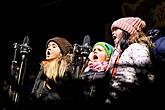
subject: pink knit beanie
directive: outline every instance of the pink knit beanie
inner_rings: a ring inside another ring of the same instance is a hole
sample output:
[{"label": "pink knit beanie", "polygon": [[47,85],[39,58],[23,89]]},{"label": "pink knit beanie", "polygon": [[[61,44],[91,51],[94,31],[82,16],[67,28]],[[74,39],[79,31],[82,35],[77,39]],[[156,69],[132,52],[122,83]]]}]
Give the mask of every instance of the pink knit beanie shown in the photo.
[{"label": "pink knit beanie", "polygon": [[125,18],[121,18],[113,22],[111,26],[111,31],[115,30],[113,29],[115,28],[119,28],[126,31],[131,34],[131,35],[136,33],[137,32],[142,30],[142,27],[143,29],[146,25],[145,21],[144,21],[138,17],[123,17]]}]

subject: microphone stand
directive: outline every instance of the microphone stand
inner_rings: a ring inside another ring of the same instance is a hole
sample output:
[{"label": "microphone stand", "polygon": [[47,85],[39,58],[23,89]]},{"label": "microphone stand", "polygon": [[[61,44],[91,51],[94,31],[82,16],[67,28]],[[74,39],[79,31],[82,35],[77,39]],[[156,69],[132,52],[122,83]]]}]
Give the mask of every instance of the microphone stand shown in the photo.
[{"label": "microphone stand", "polygon": [[21,88],[23,84],[24,77],[26,69],[27,59],[28,58],[24,55],[22,55],[22,59],[21,64],[19,70],[17,81],[17,85],[18,87],[14,97],[14,102],[17,103],[19,99],[19,94],[21,90]]},{"label": "microphone stand", "polygon": [[12,44],[14,45],[14,56],[12,61],[11,70],[11,76],[12,74],[10,83],[9,88],[9,92],[8,90],[9,94],[9,98],[10,96],[11,98],[14,102],[14,99],[17,87],[16,86],[16,81],[15,83],[17,76],[15,76],[19,73],[18,72],[19,69],[17,65],[17,61],[16,61],[18,49],[21,48],[18,46],[20,45],[16,43]]},{"label": "microphone stand", "polygon": [[91,36],[87,35],[84,37],[83,44],[83,45],[74,44],[73,53],[74,51],[74,57],[72,65],[73,64],[72,72],[73,71],[74,78],[77,78],[75,79],[79,78],[79,75],[81,71],[79,70],[83,68],[81,67],[83,67],[85,63],[88,58],[87,58],[90,53],[92,48],[91,47],[89,44],[90,44],[90,37]]},{"label": "microphone stand", "polygon": [[75,79],[79,78],[80,72],[80,71],[85,63],[89,54],[91,50],[90,49],[92,48],[88,47],[86,48],[80,45],[76,44],[74,44],[74,53],[73,68],[74,78],[77,78]]},{"label": "microphone stand", "polygon": [[18,76],[17,80],[18,90],[15,95],[14,102],[17,103],[19,99],[19,94],[21,90],[23,83],[26,70],[27,60],[27,56],[30,51],[31,51],[31,47],[27,46],[29,45],[22,44],[20,50],[21,56],[22,54],[22,59],[20,65]]},{"label": "microphone stand", "polygon": [[74,76],[76,79],[79,78],[80,69],[82,66],[82,62],[81,58],[82,60],[81,56],[76,56],[75,54],[75,57],[73,65],[74,69],[73,67],[73,72],[75,76]]},{"label": "microphone stand", "polygon": [[[17,86],[13,88],[11,84],[9,90],[9,95],[13,94],[12,95],[12,101],[14,101],[14,103],[18,103],[20,94],[22,87],[23,83],[26,70],[27,60],[27,56],[30,51],[31,51],[31,47],[26,44],[23,44],[19,45],[16,43],[15,42],[15,47],[14,58],[12,62],[12,75],[18,75],[16,76],[16,80],[15,84],[16,82],[15,86]],[[13,69],[17,67],[16,66],[15,64],[18,62],[15,60],[17,56],[16,57],[17,49],[21,50],[20,51],[21,57],[20,67],[16,69],[16,71]],[[14,89],[12,92],[12,88]]]}]

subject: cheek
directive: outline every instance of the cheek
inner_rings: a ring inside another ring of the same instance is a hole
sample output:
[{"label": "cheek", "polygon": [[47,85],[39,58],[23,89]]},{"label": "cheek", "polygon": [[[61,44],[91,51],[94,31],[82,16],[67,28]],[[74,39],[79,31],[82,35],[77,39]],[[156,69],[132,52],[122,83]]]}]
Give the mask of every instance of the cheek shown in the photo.
[{"label": "cheek", "polygon": [[53,53],[57,55],[58,55],[62,52],[58,49],[55,49],[54,51],[53,49]]},{"label": "cheek", "polygon": [[56,49],[52,50],[52,56],[54,57],[58,57],[60,55],[61,51],[59,49]]},{"label": "cheek", "polygon": [[93,58],[93,54],[94,56],[93,52],[91,52],[88,57],[91,61]]},{"label": "cheek", "polygon": [[119,34],[118,32],[117,39],[120,40],[122,36],[122,32],[120,32]]},{"label": "cheek", "polygon": [[58,52],[54,52],[52,55],[53,60],[54,59],[60,56],[60,53]]},{"label": "cheek", "polygon": [[105,61],[107,59],[107,55],[105,53],[101,53],[100,55],[99,53],[99,58],[101,61]]},{"label": "cheek", "polygon": [[121,38],[120,34],[116,39],[117,44],[120,40]]}]

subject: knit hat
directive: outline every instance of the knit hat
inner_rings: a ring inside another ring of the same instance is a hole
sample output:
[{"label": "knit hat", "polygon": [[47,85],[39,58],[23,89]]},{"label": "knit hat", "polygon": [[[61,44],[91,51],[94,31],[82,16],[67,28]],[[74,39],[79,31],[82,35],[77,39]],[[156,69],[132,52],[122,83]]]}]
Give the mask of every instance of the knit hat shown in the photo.
[{"label": "knit hat", "polygon": [[143,29],[146,25],[145,21],[144,21],[138,17],[123,17],[125,18],[121,18],[113,22],[111,26],[111,31],[115,30],[113,29],[115,28],[119,28],[126,31],[131,34],[131,35],[136,33],[137,32],[142,30],[142,27]]},{"label": "knit hat", "polygon": [[108,57],[109,59],[113,51],[113,46],[105,42],[97,42],[93,47],[93,48],[98,45],[102,46],[105,50]]},{"label": "knit hat", "polygon": [[50,39],[47,41],[46,47],[47,45],[48,47],[49,42],[53,41],[54,42],[58,45],[60,49],[62,54],[65,55],[68,53],[73,53],[73,47],[69,42],[69,41],[64,38],[59,37],[55,37]]}]

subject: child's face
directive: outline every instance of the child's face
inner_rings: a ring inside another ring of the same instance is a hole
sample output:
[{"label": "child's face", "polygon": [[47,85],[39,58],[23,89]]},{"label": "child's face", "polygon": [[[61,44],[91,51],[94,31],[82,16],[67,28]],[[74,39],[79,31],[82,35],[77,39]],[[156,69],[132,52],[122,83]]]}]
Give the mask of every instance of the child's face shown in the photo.
[{"label": "child's face", "polygon": [[122,30],[118,28],[116,28],[112,31],[112,35],[114,42],[115,46],[117,46],[122,37]]},{"label": "child's face", "polygon": [[61,52],[60,48],[58,46],[55,42],[49,42],[48,46],[46,50],[46,59],[49,60],[55,59],[60,56]]},{"label": "child's face", "polygon": [[98,45],[96,45],[92,50],[92,51],[89,55],[89,59],[92,61],[100,62],[104,61],[108,61],[108,58],[106,52],[102,46]]}]

